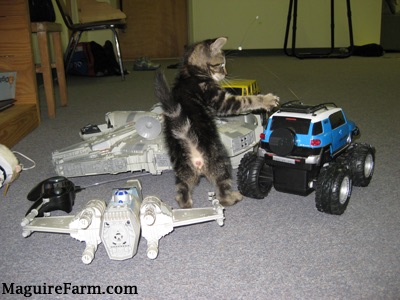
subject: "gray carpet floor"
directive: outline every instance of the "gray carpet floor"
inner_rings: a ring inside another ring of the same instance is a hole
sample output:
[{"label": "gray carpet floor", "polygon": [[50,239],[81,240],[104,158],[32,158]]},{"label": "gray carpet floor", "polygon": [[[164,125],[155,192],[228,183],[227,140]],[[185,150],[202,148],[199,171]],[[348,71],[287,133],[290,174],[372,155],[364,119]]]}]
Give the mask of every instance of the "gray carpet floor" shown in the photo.
[{"label": "gray carpet floor", "polygon": [[[212,222],[178,228],[160,240],[159,257],[153,261],[146,257],[146,241],[141,239],[137,254],[132,259],[121,261],[110,260],[103,245],[99,245],[94,261],[89,265],[84,265],[80,259],[85,245],[67,235],[59,234],[35,233],[23,239],[20,221],[32,203],[25,198],[32,187],[44,179],[56,175],[51,162],[51,152],[80,141],[78,133],[80,128],[89,123],[97,124],[104,123],[104,113],[116,110],[148,110],[156,101],[153,88],[154,72],[131,72],[123,83],[119,77],[92,78],[68,77],[69,106],[62,109],[58,102],[56,119],[48,120],[43,87],[39,88],[42,124],[13,148],[35,160],[36,168],[24,171],[5,196],[1,189],[0,202],[0,272],[1,284],[0,299],[21,299],[18,295],[6,294],[13,283],[15,293],[22,287],[35,285],[40,286],[100,286],[104,292],[108,286],[114,287],[114,294],[92,295],[80,295],[79,299],[364,299],[400,299],[400,207],[399,203],[400,147],[399,130],[400,54],[387,54],[380,58],[351,57],[347,59],[322,59],[300,60],[285,56],[239,57],[229,56],[227,66],[230,78],[255,78],[264,92],[274,92],[284,101],[299,99],[307,103],[336,102],[361,129],[360,141],[376,146],[376,168],[371,184],[365,188],[354,187],[349,206],[342,216],[334,216],[318,212],[315,206],[314,193],[306,197],[281,193],[274,190],[263,200],[247,199],[225,210],[225,225],[221,227]],[[109,200],[112,188],[122,186],[126,177],[133,174],[123,174],[70,178],[75,184],[85,186],[99,181],[120,179],[122,180],[88,189],[78,193],[72,213],[78,212],[91,198]],[[144,196],[155,195],[176,209],[173,172],[161,175],[140,177]],[[195,207],[209,206],[206,193],[214,188],[203,179],[195,191],[194,202]],[[58,295],[54,292],[50,295],[34,295],[30,299],[73,299],[73,290]],[[171,84],[177,70],[167,68],[174,60],[160,61]],[[117,295],[123,286],[135,286],[137,295]],[[126,62],[126,67],[132,71],[132,63]],[[62,211],[52,215],[66,215]],[[21,158],[21,163],[30,164]]]}]

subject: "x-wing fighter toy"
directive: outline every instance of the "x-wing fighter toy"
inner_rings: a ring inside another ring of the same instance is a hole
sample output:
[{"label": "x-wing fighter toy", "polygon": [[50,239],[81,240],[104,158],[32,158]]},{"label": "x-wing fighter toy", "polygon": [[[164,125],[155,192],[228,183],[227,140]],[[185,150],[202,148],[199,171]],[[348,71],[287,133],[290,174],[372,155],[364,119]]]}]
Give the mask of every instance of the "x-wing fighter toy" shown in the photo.
[{"label": "x-wing fighter toy", "polygon": [[[139,241],[140,233],[147,241],[147,257],[154,260],[158,255],[158,243],[161,238],[173,231],[175,227],[216,220],[219,226],[223,226],[224,222],[223,206],[214,197],[214,193],[209,193],[209,200],[213,203],[211,208],[173,209],[155,196],[148,196],[143,200],[141,184],[139,180],[128,180],[124,188],[113,189],[111,200],[107,206],[104,200],[92,200],[88,202],[85,208],[74,216],[45,216],[47,212],[59,209],[69,212],[73,203],[70,196],[74,187],[72,183],[67,180],[63,181],[61,177],[57,177],[56,180],[50,179],[42,183],[41,189],[45,191],[42,198],[38,200],[38,204],[33,206],[21,223],[24,237],[28,237],[34,232],[45,232],[70,234],[75,239],[86,242],[86,247],[82,256],[82,261],[86,264],[90,264],[94,258],[98,245],[103,243],[111,260],[123,260],[131,258],[136,254]],[[53,195],[45,190],[58,192]],[[65,192],[61,187],[67,186]],[[44,209],[50,205],[52,209]]]}]

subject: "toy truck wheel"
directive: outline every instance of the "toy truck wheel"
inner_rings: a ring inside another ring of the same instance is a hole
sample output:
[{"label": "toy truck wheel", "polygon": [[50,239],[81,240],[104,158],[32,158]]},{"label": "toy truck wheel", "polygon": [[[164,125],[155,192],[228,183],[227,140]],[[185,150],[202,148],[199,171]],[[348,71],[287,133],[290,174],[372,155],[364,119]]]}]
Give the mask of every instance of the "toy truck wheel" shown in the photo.
[{"label": "toy truck wheel", "polygon": [[353,185],[358,186],[364,187],[368,186],[370,182],[373,175],[374,170],[375,160],[374,149],[370,145],[364,144],[355,144],[352,151],[352,155],[350,155],[350,159],[348,163],[353,175]]},{"label": "toy truck wheel", "polygon": [[238,188],[242,195],[253,198],[257,199],[261,199],[267,196],[272,187],[273,183],[273,177],[272,168],[265,164],[265,159],[261,157],[254,153],[247,153],[241,160],[238,169],[237,182],[238,180]]},{"label": "toy truck wheel", "polygon": [[322,171],[317,179],[315,200],[316,202],[316,206],[318,210],[329,214],[340,215],[344,213],[350,200],[352,188],[352,181],[351,172],[343,164],[333,164],[321,170]]}]

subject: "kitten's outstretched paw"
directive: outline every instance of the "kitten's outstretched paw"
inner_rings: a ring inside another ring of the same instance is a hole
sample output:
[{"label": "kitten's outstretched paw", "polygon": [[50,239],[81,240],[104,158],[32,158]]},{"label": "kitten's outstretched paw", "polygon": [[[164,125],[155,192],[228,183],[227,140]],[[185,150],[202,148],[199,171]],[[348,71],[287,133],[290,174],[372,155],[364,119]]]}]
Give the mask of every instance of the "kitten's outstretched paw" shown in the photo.
[{"label": "kitten's outstretched paw", "polygon": [[189,199],[186,201],[185,202],[181,196],[176,196],[176,200],[178,203],[180,208],[184,209],[187,208],[192,208],[193,204],[193,203],[192,199]]},{"label": "kitten's outstretched paw", "polygon": [[268,112],[279,105],[280,98],[277,96],[271,93],[270,93],[263,96],[263,103],[264,107]]},{"label": "kitten's outstretched paw", "polygon": [[238,192],[231,192],[231,193],[224,197],[219,199],[220,204],[223,206],[231,206],[235,204],[243,199],[243,196]]}]

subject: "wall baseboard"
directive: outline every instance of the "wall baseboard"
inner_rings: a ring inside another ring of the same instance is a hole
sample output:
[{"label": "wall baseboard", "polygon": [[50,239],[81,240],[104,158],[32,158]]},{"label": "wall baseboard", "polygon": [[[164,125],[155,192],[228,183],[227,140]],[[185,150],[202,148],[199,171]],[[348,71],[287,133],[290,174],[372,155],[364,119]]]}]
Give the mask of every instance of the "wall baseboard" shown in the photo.
[{"label": "wall baseboard", "polygon": [[[224,52],[229,56],[241,57],[256,56],[264,56],[281,55],[285,55],[285,53],[283,49],[245,49],[241,50],[235,49],[225,49]],[[310,54],[308,53],[323,54],[328,53],[330,52],[330,48],[296,48],[296,53],[301,54]],[[337,52],[343,51],[342,49],[348,50],[347,49],[347,47],[342,47],[334,49],[335,54]],[[288,52],[291,53],[291,49],[287,48]]]}]

